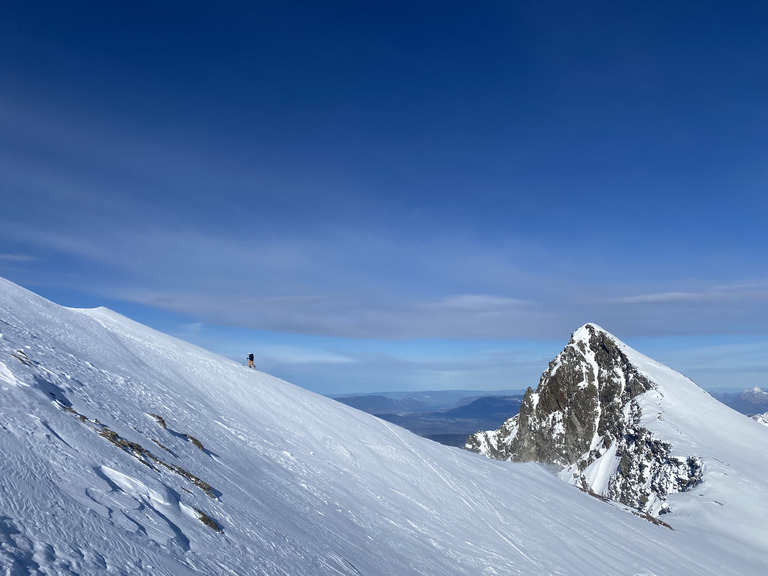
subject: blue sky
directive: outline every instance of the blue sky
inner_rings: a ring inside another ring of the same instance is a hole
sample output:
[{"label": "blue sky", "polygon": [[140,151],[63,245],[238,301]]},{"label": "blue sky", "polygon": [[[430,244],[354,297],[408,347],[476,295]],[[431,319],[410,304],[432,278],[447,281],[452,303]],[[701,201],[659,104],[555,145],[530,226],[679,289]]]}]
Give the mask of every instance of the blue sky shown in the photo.
[{"label": "blue sky", "polygon": [[414,389],[516,389],[532,385],[579,325],[592,321],[707,387],[768,386],[768,162],[768,5],[761,2],[476,2],[8,2],[0,15],[0,275],[67,306],[103,306],[236,359],[254,351],[262,369],[322,393]]}]

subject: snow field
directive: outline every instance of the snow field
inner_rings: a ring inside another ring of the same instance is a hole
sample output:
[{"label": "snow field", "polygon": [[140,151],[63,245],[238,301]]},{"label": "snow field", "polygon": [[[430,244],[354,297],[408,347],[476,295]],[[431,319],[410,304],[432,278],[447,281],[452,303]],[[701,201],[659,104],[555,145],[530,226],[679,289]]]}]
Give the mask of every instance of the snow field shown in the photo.
[{"label": "snow field", "polygon": [[[766,549],[738,540],[742,547],[712,549],[697,533],[655,526],[568,486],[539,466],[495,462],[467,452],[438,445],[381,420],[141,326],[106,309],[76,310],[62,308],[0,279],[0,560],[7,574],[90,574],[385,575],[571,575],[764,574]],[[198,509],[217,523],[222,533],[201,522]],[[190,479],[190,475],[211,485],[213,497]],[[158,461],[139,457],[131,446],[138,446]]]}]

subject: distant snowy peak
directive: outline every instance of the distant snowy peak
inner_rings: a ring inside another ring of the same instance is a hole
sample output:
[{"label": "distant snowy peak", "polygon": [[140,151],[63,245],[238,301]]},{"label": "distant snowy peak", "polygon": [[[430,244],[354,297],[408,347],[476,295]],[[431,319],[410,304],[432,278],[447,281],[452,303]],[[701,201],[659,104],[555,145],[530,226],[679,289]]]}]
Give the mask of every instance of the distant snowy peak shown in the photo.
[{"label": "distant snowy peak", "polygon": [[738,392],[722,392],[715,395],[718,400],[735,410],[749,416],[763,413],[768,410],[768,392],[759,387],[749,389]]},{"label": "distant snowy peak", "polygon": [[688,489],[701,480],[701,462],[693,455],[673,455],[671,446],[640,425],[642,412],[635,398],[649,391],[658,391],[659,385],[640,365],[670,370],[641,355],[595,324],[586,324],[573,333],[569,342],[543,373],[537,391],[528,388],[519,414],[495,431],[477,433],[469,438],[466,447],[492,458],[522,462],[535,461],[559,466],[562,478],[585,489],[655,515],[665,509],[664,500],[669,493]]},{"label": "distant snowy peak", "polygon": [[768,401],[768,393],[759,387],[755,387],[744,391],[740,394],[740,399],[744,401],[749,402],[755,405],[759,405],[764,404]]}]

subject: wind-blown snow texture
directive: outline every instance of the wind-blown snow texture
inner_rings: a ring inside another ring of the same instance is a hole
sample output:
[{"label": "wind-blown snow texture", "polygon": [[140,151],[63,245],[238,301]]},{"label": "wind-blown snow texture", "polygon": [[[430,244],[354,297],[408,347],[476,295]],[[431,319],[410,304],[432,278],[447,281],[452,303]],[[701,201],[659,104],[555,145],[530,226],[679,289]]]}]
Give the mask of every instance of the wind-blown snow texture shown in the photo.
[{"label": "wind-blown snow texture", "polygon": [[765,428],[721,403],[679,373],[635,351],[598,326],[589,323],[575,332],[563,351],[548,365],[535,392],[529,388],[519,414],[496,430],[476,433],[469,438],[467,447],[493,458],[514,461],[540,461],[559,469],[559,477],[592,492],[654,516],[660,515],[677,530],[698,534],[713,547],[737,547],[764,564],[768,551],[768,435]]},{"label": "wind-blown snow texture", "polygon": [[[730,482],[704,483],[698,507],[681,505],[674,531],[628,514],[567,485],[537,465],[497,462],[423,439],[376,418],[159,333],[105,309],[77,310],[62,308],[0,278],[0,573],[10,576],[26,574],[279,575],[571,575],[764,574],[768,558],[764,527],[755,526],[739,501],[756,498],[765,481],[765,454],[756,451],[753,469],[734,468],[728,458],[711,468],[710,475],[729,476]],[[720,525],[742,520],[742,513],[753,534]],[[721,413],[701,413],[706,429]],[[765,518],[765,492],[753,505]],[[673,394],[657,401],[677,402]],[[766,428],[752,422],[767,438]]]}]

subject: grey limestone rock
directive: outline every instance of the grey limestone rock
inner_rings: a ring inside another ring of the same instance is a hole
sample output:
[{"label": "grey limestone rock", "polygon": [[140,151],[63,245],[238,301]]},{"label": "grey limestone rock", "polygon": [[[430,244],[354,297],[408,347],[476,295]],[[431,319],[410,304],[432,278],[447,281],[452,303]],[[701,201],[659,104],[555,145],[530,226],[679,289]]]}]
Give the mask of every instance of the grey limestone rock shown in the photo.
[{"label": "grey limestone rock", "polygon": [[524,462],[534,461],[553,465],[570,474],[570,481],[591,492],[593,488],[581,473],[610,449],[615,451],[615,467],[601,495],[653,514],[667,511],[664,501],[668,493],[689,489],[701,480],[701,462],[695,457],[678,458],[672,455],[670,445],[655,438],[651,432],[639,426],[641,416],[639,406],[632,399],[656,387],[654,383],[639,372],[613,337],[595,325],[587,324],[573,334],[570,341],[542,375],[537,390],[527,389],[519,414],[494,431],[474,433],[467,441],[466,448],[496,459]]}]

